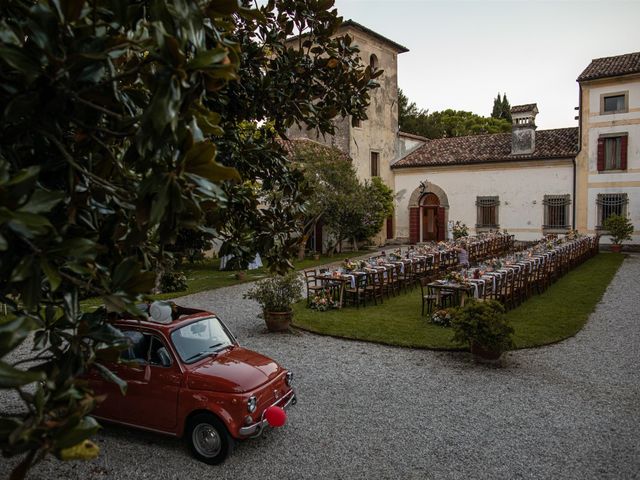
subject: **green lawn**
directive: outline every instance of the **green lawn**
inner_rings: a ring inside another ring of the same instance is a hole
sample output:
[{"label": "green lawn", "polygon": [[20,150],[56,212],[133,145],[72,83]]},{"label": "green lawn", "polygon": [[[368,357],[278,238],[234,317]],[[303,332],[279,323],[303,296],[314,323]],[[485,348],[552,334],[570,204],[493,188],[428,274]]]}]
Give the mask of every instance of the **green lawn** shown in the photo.
[{"label": "green lawn", "polygon": [[[536,295],[507,314],[515,330],[514,340],[517,348],[533,347],[557,342],[574,335],[581,329],[624,259],[622,254],[601,253],[567,274],[541,295]],[[324,312],[317,312],[306,308],[306,301],[295,305],[294,325],[316,333],[399,346],[433,349],[461,349],[451,341],[452,333],[451,329],[434,325],[420,316],[421,310],[420,288],[416,288],[405,294],[383,300],[385,304],[357,309],[352,307]]]}]

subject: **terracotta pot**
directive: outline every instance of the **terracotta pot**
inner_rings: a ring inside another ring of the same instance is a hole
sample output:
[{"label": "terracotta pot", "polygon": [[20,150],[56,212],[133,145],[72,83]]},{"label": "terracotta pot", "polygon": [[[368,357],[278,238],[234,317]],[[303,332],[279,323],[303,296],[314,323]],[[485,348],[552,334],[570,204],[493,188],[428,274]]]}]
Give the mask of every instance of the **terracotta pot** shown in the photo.
[{"label": "terracotta pot", "polygon": [[241,281],[246,279],[246,273],[243,271],[238,271],[237,273],[236,271],[235,277],[237,280],[241,280]]},{"label": "terracotta pot", "polygon": [[473,341],[470,346],[470,350],[473,355],[478,358],[485,360],[496,360],[500,358],[502,354],[502,352],[498,350],[494,350],[488,349],[481,345]]},{"label": "terracotta pot", "polygon": [[614,253],[620,253],[622,249],[622,244],[612,244],[611,247],[611,251]]},{"label": "terracotta pot", "polygon": [[318,254],[314,254],[313,257],[314,260],[318,260],[320,259],[320,255]]},{"label": "terracotta pot", "polygon": [[288,331],[292,317],[293,317],[293,311],[283,312],[274,312],[264,311],[264,317],[268,330],[272,332],[277,332]]}]

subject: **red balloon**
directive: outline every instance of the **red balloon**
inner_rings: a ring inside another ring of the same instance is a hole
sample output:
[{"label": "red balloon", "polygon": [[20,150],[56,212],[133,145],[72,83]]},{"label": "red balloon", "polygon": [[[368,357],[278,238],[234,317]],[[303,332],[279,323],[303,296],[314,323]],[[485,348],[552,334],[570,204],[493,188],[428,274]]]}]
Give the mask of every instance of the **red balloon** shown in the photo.
[{"label": "red balloon", "polygon": [[287,417],[286,412],[281,408],[277,406],[271,406],[266,409],[265,413],[265,417],[267,421],[271,427],[280,427],[284,425],[286,421]]}]

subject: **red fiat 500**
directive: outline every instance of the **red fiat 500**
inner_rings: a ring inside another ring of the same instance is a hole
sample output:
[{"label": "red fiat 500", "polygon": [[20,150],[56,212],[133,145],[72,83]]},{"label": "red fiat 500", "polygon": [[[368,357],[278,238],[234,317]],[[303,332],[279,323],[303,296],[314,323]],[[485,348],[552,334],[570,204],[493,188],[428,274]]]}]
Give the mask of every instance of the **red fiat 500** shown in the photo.
[{"label": "red fiat 500", "polygon": [[192,453],[198,459],[211,464],[221,463],[231,453],[235,440],[258,436],[268,424],[267,419],[270,413],[283,413],[277,409],[268,409],[273,406],[286,409],[297,402],[292,385],[292,374],[269,358],[258,353],[241,347],[223,322],[213,313],[157,302],[151,305],[148,319],[120,319],[113,323],[130,341],[130,347],[122,353],[122,362],[110,365],[110,369],[127,383],[127,394],[122,395],[117,384],[104,380],[97,371],[92,371],[89,377],[90,384],[97,394],[106,394],[106,398],[95,411],[95,416],[102,419],[175,436],[185,437]]}]

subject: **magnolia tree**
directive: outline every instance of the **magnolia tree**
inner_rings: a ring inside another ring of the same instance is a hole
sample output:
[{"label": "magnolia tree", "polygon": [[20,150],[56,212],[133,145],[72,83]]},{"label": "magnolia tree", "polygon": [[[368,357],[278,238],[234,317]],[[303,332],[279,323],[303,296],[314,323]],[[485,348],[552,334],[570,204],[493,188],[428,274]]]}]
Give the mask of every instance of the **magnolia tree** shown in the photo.
[{"label": "magnolia tree", "polygon": [[[116,360],[125,343],[122,334],[109,324],[106,311],[83,312],[78,295],[100,296],[109,312],[139,313],[134,304],[154,287],[165,262],[165,247],[181,228],[202,229],[204,209],[212,213],[208,228],[211,233],[226,232],[224,249],[246,256],[258,250],[275,270],[285,271],[296,248],[305,205],[301,173],[291,167],[275,138],[291,125],[302,123],[323,133],[332,133],[335,115],[365,118],[369,90],[376,87],[370,68],[363,66],[349,38],[334,35],[341,22],[330,1],[273,0],[258,8],[238,1],[124,0],[16,0],[4,3],[0,27],[0,301],[8,306],[10,316],[0,319],[0,388],[15,390],[25,406],[20,414],[0,417],[0,446],[5,455],[24,455],[13,476],[20,479],[31,466],[51,452],[62,459],[95,455],[97,449],[86,441],[99,427],[90,414],[98,399],[80,378],[92,366],[126,391],[126,385],[102,365],[105,360]],[[260,136],[243,136],[238,126],[244,122],[260,123],[271,119],[274,128]],[[293,42],[286,42],[291,35],[303,33]],[[13,352],[22,345],[22,358]]]}]

